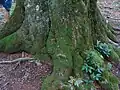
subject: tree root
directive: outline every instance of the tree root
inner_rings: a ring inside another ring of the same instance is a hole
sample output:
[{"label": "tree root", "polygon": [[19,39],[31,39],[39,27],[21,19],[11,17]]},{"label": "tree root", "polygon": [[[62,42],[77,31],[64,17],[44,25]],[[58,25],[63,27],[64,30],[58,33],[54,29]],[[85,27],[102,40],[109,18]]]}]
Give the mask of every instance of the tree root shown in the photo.
[{"label": "tree root", "polygon": [[[72,70],[71,68],[60,68],[59,67],[60,71],[59,70],[57,71],[53,70],[53,73],[44,80],[46,81],[43,82],[41,90],[64,90],[62,84],[66,81],[68,81],[70,74],[71,76]],[[54,69],[56,68],[55,66]]]},{"label": "tree root", "polygon": [[118,42],[115,35],[109,30],[107,29],[106,31],[108,38],[112,41],[116,43],[118,43]]},{"label": "tree root", "polygon": [[32,61],[36,59],[33,58],[20,58],[10,61],[1,61],[0,64],[13,64],[19,62]]},{"label": "tree root", "polygon": [[115,47],[119,47],[119,44],[114,42],[108,38],[109,43],[115,46]]},{"label": "tree root", "polygon": [[20,38],[19,37],[16,32],[6,37],[1,40],[0,41],[0,52],[3,52],[12,53],[21,51],[22,47],[21,49],[22,45],[22,42]]}]

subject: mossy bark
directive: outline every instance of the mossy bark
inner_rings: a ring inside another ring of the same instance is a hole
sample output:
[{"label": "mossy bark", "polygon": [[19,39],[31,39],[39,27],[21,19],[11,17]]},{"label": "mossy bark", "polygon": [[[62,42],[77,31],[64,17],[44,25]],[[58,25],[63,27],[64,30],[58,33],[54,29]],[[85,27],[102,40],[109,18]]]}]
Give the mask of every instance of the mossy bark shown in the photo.
[{"label": "mossy bark", "polygon": [[3,28],[0,28],[0,39],[1,39],[17,31],[21,26],[24,20],[24,15],[25,17],[24,10],[25,12],[24,7],[24,0],[17,0],[16,3],[16,7],[13,14],[10,18],[8,22],[5,24]]},{"label": "mossy bark", "polygon": [[[42,90],[58,90],[62,87],[57,87],[63,82],[68,79],[70,75],[72,75],[76,77],[85,78],[86,78],[84,73],[82,71],[82,66],[84,62],[84,60],[86,56],[86,52],[92,51],[96,54],[94,54],[94,61],[102,65],[100,66],[106,67],[105,63],[104,65],[104,60],[102,59],[100,54],[97,54],[98,53],[94,49],[95,46],[94,46],[97,42],[97,40],[107,43],[109,39],[116,42],[116,39],[112,33],[109,29],[104,19],[100,13],[97,7],[97,1],[90,0],[88,1],[76,1],[68,0],[70,1],[64,0],[66,1],[61,1],[57,0],[56,3],[51,6],[51,31],[50,30],[47,46],[48,52],[51,53],[53,61],[54,67],[52,75],[47,78],[43,84]],[[115,76],[111,74],[108,72],[107,71],[108,77],[109,79],[105,78],[103,78],[109,82],[106,82],[112,86],[110,88],[110,86],[106,89],[117,90],[118,88],[118,82]],[[118,63],[119,61],[119,56],[116,54],[112,48],[112,52],[111,55],[112,59],[117,61]],[[114,82],[110,81],[109,75],[110,74],[113,79]],[[105,87],[102,87],[103,84],[102,83],[100,88],[105,89]],[[84,87],[81,89],[85,89]],[[91,88],[87,89],[89,90]]]},{"label": "mossy bark", "polygon": [[[16,11],[15,12],[11,18],[9,22],[6,25],[11,26],[9,27],[5,26],[5,31],[0,33],[0,40],[1,38],[0,45],[0,51],[8,52],[13,53],[13,52],[22,51],[22,50],[30,53],[34,55],[38,58],[40,59],[41,57],[42,56],[46,58],[50,57],[52,61],[53,65],[53,71],[51,75],[47,77],[42,86],[42,90],[57,90],[64,89],[61,87],[61,83],[68,80],[70,75],[79,78],[85,78],[85,75],[83,71],[82,73],[82,66],[86,57],[86,52],[90,52],[93,51],[94,57],[94,61],[98,63],[102,66],[104,67],[106,66],[103,59],[100,54],[96,51],[94,47],[95,47],[97,40],[107,43],[108,43],[109,38],[110,39],[116,42],[112,29],[109,29],[109,27],[100,13],[97,7],[97,0],[50,0],[52,1],[46,0],[25,0],[23,3],[22,0],[21,0],[22,4],[18,3],[20,10]],[[103,78],[106,79],[108,84],[112,85],[110,90],[115,90],[113,87],[119,88],[117,86],[118,82],[113,82],[113,84],[111,79],[110,81],[110,77],[114,77],[111,73],[110,76]],[[114,49],[111,45],[110,48],[112,48],[112,52],[113,52],[111,57],[117,61],[115,62],[119,62],[119,60],[118,59],[120,55],[117,55],[115,48]],[[16,27],[14,25],[16,24],[11,24],[10,22],[16,22],[16,19],[12,18],[13,17],[21,17]],[[16,13],[17,12],[22,12],[24,17],[24,18],[20,15]],[[14,29],[10,29],[10,32],[9,29],[10,27],[14,27]],[[89,89],[84,89],[84,87],[83,86],[83,90],[91,90]],[[21,1],[17,0],[17,3]],[[110,73],[106,71],[108,75]],[[16,9],[18,8],[16,5]]]}]

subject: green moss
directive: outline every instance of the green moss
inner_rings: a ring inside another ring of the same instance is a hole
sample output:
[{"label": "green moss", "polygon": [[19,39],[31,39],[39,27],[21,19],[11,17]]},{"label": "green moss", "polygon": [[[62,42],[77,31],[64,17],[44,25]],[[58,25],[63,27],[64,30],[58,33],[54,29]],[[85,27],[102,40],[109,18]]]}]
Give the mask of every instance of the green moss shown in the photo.
[{"label": "green moss", "polygon": [[108,83],[104,84],[106,83],[102,83],[101,86],[106,90],[119,90],[118,84],[114,84]]},{"label": "green moss", "polygon": [[106,33],[109,39],[113,41],[113,42],[117,42],[116,36],[109,30],[111,29],[106,29]]},{"label": "green moss", "polygon": [[114,84],[118,84],[119,82],[118,78],[112,74],[110,75],[109,76],[109,80],[114,86]]},{"label": "green moss", "polygon": [[103,73],[103,77],[104,81],[101,82],[101,85],[108,90],[118,90],[118,86],[119,82],[118,78],[112,74],[112,73],[105,70]]},{"label": "green moss", "polygon": [[18,37],[16,33],[14,33],[6,37],[1,40],[0,41],[0,51],[7,52],[11,53],[12,51],[12,53],[15,52],[19,51],[21,48],[22,43],[20,39],[18,39]]},{"label": "green moss", "polygon": [[120,57],[120,48],[118,48],[114,47],[114,49],[118,56]]},{"label": "green moss", "polygon": [[84,63],[84,62],[83,58],[80,56],[78,52],[74,52],[73,57],[73,62],[74,60],[73,66],[74,64],[73,68],[74,66],[74,73],[77,77],[81,77],[82,79],[83,75],[82,67]]},{"label": "green moss", "polygon": [[113,62],[119,62],[120,61],[119,57],[120,58],[118,54],[118,52],[117,54],[115,50],[114,49],[114,45],[113,47],[110,43],[109,46],[111,50],[110,57],[111,57]]},{"label": "green moss", "polygon": [[106,90],[113,90],[110,83],[101,83],[101,86]]},{"label": "green moss", "polygon": [[103,72],[103,78],[110,82],[116,84],[114,83],[118,84],[118,82],[119,82],[117,77],[115,76],[110,72],[106,70]]},{"label": "green moss", "polygon": [[111,55],[109,56],[111,56],[113,61],[115,62],[119,62],[120,61],[120,57],[118,55],[115,51],[111,51]]},{"label": "green moss", "polygon": [[[45,90],[58,90],[58,84],[61,84],[60,83],[56,77],[55,77],[51,75],[52,76],[49,76],[47,77],[42,85],[42,88],[40,89]],[[58,82],[59,82],[59,83],[58,83]]]},{"label": "green moss", "polygon": [[95,86],[92,84],[84,84],[80,86],[81,87],[77,89],[79,90],[96,90]]}]

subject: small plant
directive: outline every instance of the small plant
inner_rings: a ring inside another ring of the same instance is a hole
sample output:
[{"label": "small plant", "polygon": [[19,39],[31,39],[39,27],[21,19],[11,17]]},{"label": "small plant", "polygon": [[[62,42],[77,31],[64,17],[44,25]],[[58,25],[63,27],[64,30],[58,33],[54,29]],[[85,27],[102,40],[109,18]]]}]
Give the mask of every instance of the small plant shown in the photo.
[{"label": "small plant", "polygon": [[93,59],[94,56],[91,51],[89,54],[88,52],[87,58],[85,60],[84,64],[82,68],[83,71],[89,75],[89,80],[87,81],[86,79],[85,82],[88,83],[89,81],[92,82],[96,80],[97,81],[101,80],[103,71],[103,68],[98,65],[97,66],[97,62],[96,64],[95,61]]},{"label": "small plant", "polygon": [[80,78],[75,78],[71,76],[70,75],[70,80],[67,81],[66,84],[62,84],[63,87],[68,88],[71,90],[77,90],[75,89],[80,87],[80,86],[84,81]]},{"label": "small plant", "polygon": [[111,50],[107,44],[105,43],[103,43],[99,41],[97,41],[97,44],[95,48],[103,55],[109,57],[111,52]]},{"label": "small plant", "polygon": [[86,72],[87,73],[93,73],[91,72],[95,69],[94,68],[85,63],[82,68],[82,70]]},{"label": "small plant", "polygon": [[83,79],[85,80],[83,80],[85,84],[88,84],[93,83],[93,80]]}]

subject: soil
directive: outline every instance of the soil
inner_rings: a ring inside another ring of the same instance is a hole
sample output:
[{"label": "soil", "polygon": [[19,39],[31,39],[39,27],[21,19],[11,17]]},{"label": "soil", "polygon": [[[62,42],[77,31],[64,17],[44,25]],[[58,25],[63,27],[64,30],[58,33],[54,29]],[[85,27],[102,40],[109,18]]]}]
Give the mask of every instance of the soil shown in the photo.
[{"label": "soil", "polygon": [[[33,62],[23,61],[25,62],[20,62],[9,64],[0,64],[0,90],[40,90],[41,86],[42,83],[45,77],[51,73],[52,67],[51,63],[47,61],[48,62]],[[5,60],[7,61],[23,57],[22,53],[11,54],[1,53],[0,54],[0,61],[5,61]],[[32,56],[26,53],[24,57],[30,57]]]},{"label": "soil", "polygon": [[120,0],[98,0],[98,5],[100,9],[100,11],[101,11],[103,16],[104,16],[107,21],[108,19],[108,21],[112,26],[115,30],[116,29],[120,30]]}]

